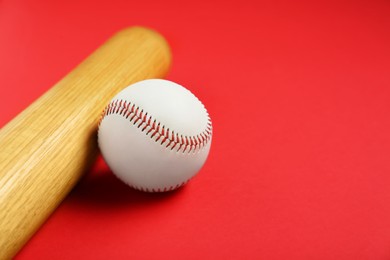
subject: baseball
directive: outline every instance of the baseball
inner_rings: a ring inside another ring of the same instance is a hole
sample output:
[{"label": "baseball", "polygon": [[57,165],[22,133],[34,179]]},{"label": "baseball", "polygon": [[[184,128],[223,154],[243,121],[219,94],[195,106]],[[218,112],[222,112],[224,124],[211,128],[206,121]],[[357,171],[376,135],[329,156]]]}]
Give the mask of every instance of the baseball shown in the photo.
[{"label": "baseball", "polygon": [[98,143],[104,159],[114,174],[121,180],[136,189],[148,192],[162,192],[176,189],[187,183],[203,166],[209,153],[212,137],[212,124],[207,111],[202,103],[190,91],[178,84],[167,80],[157,79],[151,79],[138,82],[126,88],[114,97],[103,111],[98,130]]}]

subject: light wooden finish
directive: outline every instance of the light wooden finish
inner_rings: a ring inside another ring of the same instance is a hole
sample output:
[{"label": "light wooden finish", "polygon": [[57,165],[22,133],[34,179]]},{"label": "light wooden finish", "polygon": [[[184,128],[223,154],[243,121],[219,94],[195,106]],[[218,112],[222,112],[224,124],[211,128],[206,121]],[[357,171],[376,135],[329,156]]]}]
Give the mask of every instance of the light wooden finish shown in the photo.
[{"label": "light wooden finish", "polygon": [[96,131],[101,112],[112,96],[131,83],[144,79],[164,77],[170,67],[171,57],[169,47],[164,39],[156,32],[140,27],[131,27],[116,34],[41,97],[0,130],[0,259],[8,259],[13,257],[60,203],[95,159],[97,154]]}]

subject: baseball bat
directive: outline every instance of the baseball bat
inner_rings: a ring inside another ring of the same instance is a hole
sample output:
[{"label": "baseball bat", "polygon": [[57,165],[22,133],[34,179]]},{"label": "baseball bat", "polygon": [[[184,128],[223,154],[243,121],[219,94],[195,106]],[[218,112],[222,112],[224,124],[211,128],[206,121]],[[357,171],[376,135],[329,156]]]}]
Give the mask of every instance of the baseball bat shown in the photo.
[{"label": "baseball bat", "polygon": [[132,83],[143,79],[164,77],[169,69],[171,61],[170,49],[164,38],[154,31],[140,27],[130,27],[117,33],[49,90],[0,130],[0,259],[11,259],[56,208],[92,163],[98,154],[96,132],[99,119],[104,107],[115,94]]}]

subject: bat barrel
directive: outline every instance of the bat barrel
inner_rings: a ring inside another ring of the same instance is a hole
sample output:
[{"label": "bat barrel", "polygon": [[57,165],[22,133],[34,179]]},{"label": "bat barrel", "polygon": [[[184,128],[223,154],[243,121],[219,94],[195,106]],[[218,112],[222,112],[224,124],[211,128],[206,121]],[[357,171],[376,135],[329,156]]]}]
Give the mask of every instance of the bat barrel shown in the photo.
[{"label": "bat barrel", "polygon": [[13,257],[61,202],[96,158],[97,153],[96,130],[100,115],[106,104],[115,94],[125,87],[139,80],[164,77],[169,69],[171,61],[170,49],[165,40],[156,32],[140,27],[131,27],[117,33],[36,101],[0,130],[0,259],[8,259]]}]

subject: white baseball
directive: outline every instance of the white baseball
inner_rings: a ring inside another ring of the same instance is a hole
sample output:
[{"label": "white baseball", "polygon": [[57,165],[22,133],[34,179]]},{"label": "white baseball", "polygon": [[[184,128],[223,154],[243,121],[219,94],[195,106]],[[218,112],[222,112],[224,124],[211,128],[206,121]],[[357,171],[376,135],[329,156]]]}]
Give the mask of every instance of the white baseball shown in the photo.
[{"label": "white baseball", "polygon": [[103,112],[98,131],[98,143],[103,156],[106,162],[115,175],[130,186],[136,189],[149,192],[158,192],[174,190],[188,182],[201,168],[205,162],[209,152],[212,138],[212,126],[210,118],[204,106],[191,92],[180,85],[170,81],[158,79],[151,79],[138,82],[126,88],[114,97]]}]

